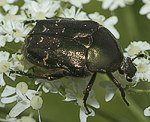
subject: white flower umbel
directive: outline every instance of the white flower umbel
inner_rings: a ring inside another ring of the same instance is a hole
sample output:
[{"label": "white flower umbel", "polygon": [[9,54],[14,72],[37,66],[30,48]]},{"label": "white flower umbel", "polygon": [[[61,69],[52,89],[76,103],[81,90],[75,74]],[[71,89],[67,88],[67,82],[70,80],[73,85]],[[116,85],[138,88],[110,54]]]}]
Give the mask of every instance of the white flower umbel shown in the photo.
[{"label": "white flower umbel", "polygon": [[17,116],[25,110],[31,106],[34,109],[39,110],[41,108],[43,101],[41,97],[35,95],[38,94],[37,91],[28,89],[28,85],[24,82],[21,82],[17,84],[16,87],[14,87],[6,85],[5,89],[4,90],[1,95],[2,99],[1,98],[2,103],[8,104],[9,103],[15,102],[16,101],[17,103],[11,110],[9,113],[10,118],[11,117],[15,117]]},{"label": "white flower umbel", "polygon": [[[88,116],[94,116],[95,114],[95,112],[89,107],[88,107],[91,112],[91,114],[87,115],[87,111],[85,109],[83,102],[83,98],[84,96],[83,91],[84,91],[86,87],[88,82],[83,80],[83,79],[78,80],[76,79],[73,80],[75,81],[70,81],[65,83],[65,89],[66,87],[65,91],[66,93],[65,97],[66,97],[65,101],[76,101],[76,102],[80,107],[80,121],[82,122],[86,122]],[[91,89],[89,96],[87,100],[87,105],[89,105],[95,108],[99,108],[100,107],[99,104],[95,98],[94,92]],[[80,82],[81,80],[83,81],[81,82]]]},{"label": "white flower umbel", "polygon": [[92,13],[88,15],[90,19],[92,19],[94,21],[98,22],[99,24],[104,26],[105,27],[118,39],[120,38],[120,35],[116,28],[113,26],[117,24],[118,20],[119,19],[115,16],[112,16],[106,19],[103,15],[101,15],[97,12],[94,13]]},{"label": "white flower umbel", "polygon": [[24,5],[22,6],[22,10],[24,10],[28,17],[33,20],[45,19],[46,17],[49,18],[54,17],[56,13],[56,12],[60,7],[60,1],[51,0],[47,0],[33,1],[26,0]]},{"label": "white flower umbel", "polygon": [[85,4],[86,4],[90,2],[92,0],[68,0],[71,4],[79,8],[82,8],[84,3]]},{"label": "white flower umbel", "polygon": [[138,42],[134,41],[132,42],[131,42],[125,50],[126,52],[124,54],[125,57],[129,57],[133,58],[140,53],[144,53],[145,54],[144,52],[148,50],[150,50],[150,44],[145,41],[141,42],[143,41],[136,41]]},{"label": "white flower umbel", "polygon": [[141,8],[139,12],[141,15],[146,15],[149,20],[150,18],[150,0],[142,0],[144,4]]},{"label": "white flower umbel", "polygon": [[69,18],[73,18],[79,20],[89,20],[89,19],[86,12],[80,11],[80,9],[77,9],[76,11],[76,7],[72,6],[69,10],[69,8],[64,9],[61,15],[59,16],[62,17]]},{"label": "white flower umbel", "polygon": [[143,80],[141,81],[146,81],[150,82],[150,61],[149,60],[144,58],[139,58],[141,59],[136,59],[134,62],[136,66],[137,70],[137,71],[134,77],[134,80],[138,82],[138,81]]},{"label": "white flower umbel", "polygon": [[129,5],[135,2],[133,1],[135,0],[99,0],[97,1],[102,1],[102,8],[105,9],[110,9],[108,10],[112,11],[118,8],[119,7],[123,8],[124,7],[127,5]]},{"label": "white flower umbel", "polygon": [[9,74],[9,69],[11,66],[10,61],[9,63],[9,58],[10,54],[7,52],[0,51],[0,86],[4,86],[5,84],[5,82],[3,76],[5,74],[9,77],[14,80],[15,78],[14,77],[10,77]]},{"label": "white flower umbel", "polygon": [[15,41],[16,43],[21,42],[23,42],[27,34],[29,33],[30,29],[29,27],[25,26],[23,22],[17,21],[5,20],[0,23],[1,24],[0,29],[0,42],[3,42],[1,43],[0,44],[1,47],[5,46],[6,42],[10,42]]}]

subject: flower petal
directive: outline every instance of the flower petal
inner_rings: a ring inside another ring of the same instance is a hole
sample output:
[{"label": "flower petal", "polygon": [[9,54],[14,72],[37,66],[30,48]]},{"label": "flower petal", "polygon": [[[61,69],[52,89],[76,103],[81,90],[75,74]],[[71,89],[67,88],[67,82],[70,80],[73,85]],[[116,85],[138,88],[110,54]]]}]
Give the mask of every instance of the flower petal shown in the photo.
[{"label": "flower petal", "polygon": [[9,103],[13,103],[11,102],[17,101],[17,95],[15,95],[15,96],[3,98],[2,97],[1,102],[6,104]]},{"label": "flower petal", "polygon": [[5,86],[5,82],[3,78],[3,73],[0,73],[0,86]]},{"label": "flower petal", "polygon": [[95,112],[91,109],[90,108],[88,109],[92,112],[90,114],[86,114],[86,111],[84,107],[81,107],[80,110],[80,122],[86,122],[88,116],[95,116]]},{"label": "flower petal", "polygon": [[144,110],[144,115],[146,116],[150,116],[150,106],[148,107]]},{"label": "flower petal", "polygon": [[15,88],[8,85],[7,84],[1,95],[1,97],[6,97],[11,95],[15,93]]},{"label": "flower petal", "polygon": [[19,115],[21,113],[26,109],[30,107],[30,101],[28,100],[24,101],[21,101],[19,102],[13,107],[9,113],[10,118],[11,117],[15,117]]},{"label": "flower petal", "polygon": [[149,4],[145,4],[140,10],[139,13],[142,15],[146,14],[150,12],[150,5]]}]

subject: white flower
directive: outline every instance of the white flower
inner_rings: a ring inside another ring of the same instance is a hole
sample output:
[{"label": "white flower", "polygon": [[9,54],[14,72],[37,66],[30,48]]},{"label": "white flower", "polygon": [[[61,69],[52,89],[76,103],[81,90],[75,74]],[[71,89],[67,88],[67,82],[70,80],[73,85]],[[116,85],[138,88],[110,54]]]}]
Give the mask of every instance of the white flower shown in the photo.
[{"label": "white flower", "polygon": [[43,79],[37,79],[35,82],[36,85],[40,84],[39,88],[38,88],[39,90],[42,86],[43,91],[46,93],[50,92],[53,93],[59,93],[59,90],[58,90],[61,85],[61,82],[58,80],[50,81]]},{"label": "white flower", "polygon": [[22,116],[19,120],[18,118],[14,118],[6,117],[5,119],[1,118],[0,119],[1,122],[36,122],[36,120],[30,115],[28,116]]},{"label": "white flower", "polygon": [[6,4],[7,5],[3,6],[4,11],[9,14],[14,15],[16,15],[18,11],[19,7],[18,6]]},{"label": "white flower", "polygon": [[145,41],[144,42],[140,41],[134,42],[136,41],[132,42],[131,42],[125,50],[126,52],[124,54],[125,57],[129,57],[133,58],[134,57],[140,53],[144,53],[145,54],[144,52],[148,50],[150,50],[150,44]]},{"label": "white flower", "polygon": [[102,1],[102,8],[105,9],[110,9],[108,10],[112,11],[118,8],[119,7],[125,7],[126,5],[134,3],[134,0],[99,0],[97,1]]},{"label": "white flower", "polygon": [[11,4],[17,1],[18,0],[1,0],[0,2],[0,6],[4,6],[3,7],[6,5]]},{"label": "white flower", "polygon": [[37,97],[39,98],[35,99],[37,92],[38,91],[28,89],[28,85],[25,82],[21,82],[17,84],[16,88],[14,87],[13,87],[6,85],[5,89],[4,90],[1,95],[2,99],[1,98],[2,103],[8,104],[9,103],[15,102],[16,101],[17,103],[11,110],[9,113],[10,118],[11,117],[15,117],[17,116],[25,110],[31,106],[32,107],[34,108],[32,109],[40,109],[40,106],[41,108],[43,102],[39,96]]},{"label": "white flower", "polygon": [[148,107],[144,110],[144,115],[146,116],[150,116],[150,106]]},{"label": "white flower", "polygon": [[13,56],[10,58],[10,62],[12,67],[11,66],[11,70],[19,71],[23,71],[26,72],[26,69],[25,71],[24,66],[21,62],[23,59],[23,54],[20,54],[16,53],[11,55]]},{"label": "white flower", "polygon": [[70,9],[68,8],[64,9],[63,13],[59,16],[62,17],[69,18],[73,18],[77,20],[89,20],[87,14],[85,12],[81,11],[79,10],[81,9],[76,10],[76,9],[73,5]]},{"label": "white flower", "polygon": [[111,100],[114,96],[116,92],[117,88],[112,81],[101,81],[100,84],[101,87],[105,88],[106,91],[105,96],[105,101],[107,102]]},{"label": "white flower", "polygon": [[82,8],[84,3],[85,4],[86,4],[90,2],[90,0],[68,0],[71,4],[79,8]]},{"label": "white flower", "polygon": [[21,62],[23,55],[19,54],[12,54],[12,56],[13,57],[9,58],[10,56],[11,55],[7,52],[0,51],[0,86],[4,86],[5,84],[5,82],[3,76],[5,74],[10,78],[13,80],[15,80],[16,76],[12,74],[10,76],[10,70],[16,70],[27,71],[23,69],[25,68],[24,67],[21,63]]},{"label": "white flower", "polygon": [[98,22],[99,24],[104,26],[105,27],[118,39],[120,38],[120,34],[119,33],[114,26],[115,25],[117,24],[118,20],[119,19],[115,16],[112,16],[106,19],[105,18],[102,14],[101,16],[98,12],[94,12],[96,13],[89,14],[89,18],[93,20],[94,21]]},{"label": "white flower", "polygon": [[144,4],[141,8],[139,12],[141,15],[147,15],[147,18],[150,19],[150,0],[142,0]]},{"label": "white flower", "polygon": [[29,18],[33,20],[33,19],[37,20],[38,19],[45,19],[45,17],[50,18],[55,16],[56,12],[60,7],[60,3],[59,1],[51,0],[42,0],[38,2],[34,1],[28,1],[26,0],[24,6],[23,5],[22,10],[25,10]]},{"label": "white flower", "polygon": [[42,107],[43,101],[43,99],[39,96],[33,96],[31,100],[31,104],[30,102],[32,108],[36,110],[38,110]]},{"label": "white flower", "polygon": [[11,66],[10,62],[9,61],[9,55],[11,55],[7,52],[0,51],[0,86],[4,86],[5,84],[5,82],[3,76],[5,74],[13,80],[15,79],[15,77],[9,76],[9,70]]},{"label": "white flower", "polygon": [[[77,103],[80,107],[80,118],[81,122],[86,122],[87,117],[90,116],[94,116],[95,114],[95,113],[92,109],[88,107],[90,112],[92,113],[87,115],[87,109],[86,111],[83,103],[83,98],[84,96],[83,91],[84,91],[86,87],[88,82],[83,82],[85,81],[82,79],[74,79],[74,81],[69,81],[65,83],[64,84],[66,94],[65,97],[66,97],[65,101],[76,101]],[[89,96],[87,100],[87,104],[93,107],[98,108],[100,107],[99,104],[95,98],[94,92],[91,89]],[[79,81],[83,80],[82,82]]]},{"label": "white flower", "polygon": [[30,29],[29,27],[25,26],[24,27],[24,23],[19,21],[17,21],[5,20],[7,21],[3,20],[5,21],[1,22],[0,31],[0,35],[1,39],[0,37],[0,42],[2,42],[0,45],[0,46],[4,47],[2,46],[5,46],[5,43],[8,42],[12,42],[13,40],[17,43],[22,41],[23,42],[27,34],[29,33]]},{"label": "white flower", "polygon": [[142,58],[138,58],[140,59],[135,59],[134,62],[136,66],[137,70],[136,74],[135,75],[133,80],[138,82],[139,81],[141,80],[150,82],[150,61],[148,59]]}]

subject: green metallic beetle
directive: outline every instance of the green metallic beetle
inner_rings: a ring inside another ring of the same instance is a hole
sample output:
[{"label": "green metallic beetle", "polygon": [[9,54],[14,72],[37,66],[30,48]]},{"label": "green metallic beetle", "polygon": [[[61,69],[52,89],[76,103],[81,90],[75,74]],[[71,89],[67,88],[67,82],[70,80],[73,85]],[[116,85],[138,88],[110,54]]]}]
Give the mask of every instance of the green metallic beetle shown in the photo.
[{"label": "green metallic beetle", "polygon": [[93,21],[89,20],[82,21],[66,18],[52,18],[54,19],[41,20],[37,20],[34,27],[29,33],[25,40],[24,53],[25,58],[30,62],[35,65],[49,70],[50,71],[48,75],[39,75],[32,73],[25,73],[18,71],[15,73],[26,75],[29,77],[41,78],[44,79],[53,80],[61,78],[67,76],[78,77],[82,77],[92,75],[92,76],[84,92],[84,97],[83,99],[84,105],[88,113],[90,113],[87,106],[86,102],[96,77],[96,73],[106,73],[109,77],[119,89],[122,97],[126,104],[129,105],[129,104],[125,98],[125,94],[124,90],[119,82],[115,78],[112,73],[118,70],[121,74],[125,74],[127,81],[132,81],[132,78],[135,74],[137,70],[130,58],[124,58],[124,57],[117,43],[115,37],[111,33],[111,32],[104,27]]}]

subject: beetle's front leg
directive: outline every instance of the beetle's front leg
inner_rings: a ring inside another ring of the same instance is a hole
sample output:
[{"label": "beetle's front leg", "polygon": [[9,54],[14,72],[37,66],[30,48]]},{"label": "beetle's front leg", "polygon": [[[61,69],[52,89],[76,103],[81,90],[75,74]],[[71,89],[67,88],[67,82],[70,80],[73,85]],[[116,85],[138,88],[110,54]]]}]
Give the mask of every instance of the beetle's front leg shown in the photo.
[{"label": "beetle's front leg", "polygon": [[83,100],[84,106],[87,112],[87,114],[88,114],[92,113],[90,112],[86,103],[87,99],[88,99],[89,93],[90,92],[95,80],[96,76],[96,71],[92,76],[84,92],[84,96]]},{"label": "beetle's front leg", "polygon": [[41,75],[34,73],[27,73],[23,71],[15,71],[11,70],[9,74],[10,75],[11,74],[15,74],[13,73],[23,75],[28,77],[31,78],[36,78],[40,79],[53,80],[58,79],[62,77],[64,77],[64,73],[63,75],[62,72],[57,72],[53,74],[45,75]]},{"label": "beetle's front leg", "polygon": [[112,74],[113,73],[107,73],[108,76],[114,83],[119,89],[122,97],[124,101],[127,105],[128,107],[129,105],[129,104],[125,97],[125,93],[124,90],[121,85]]}]

